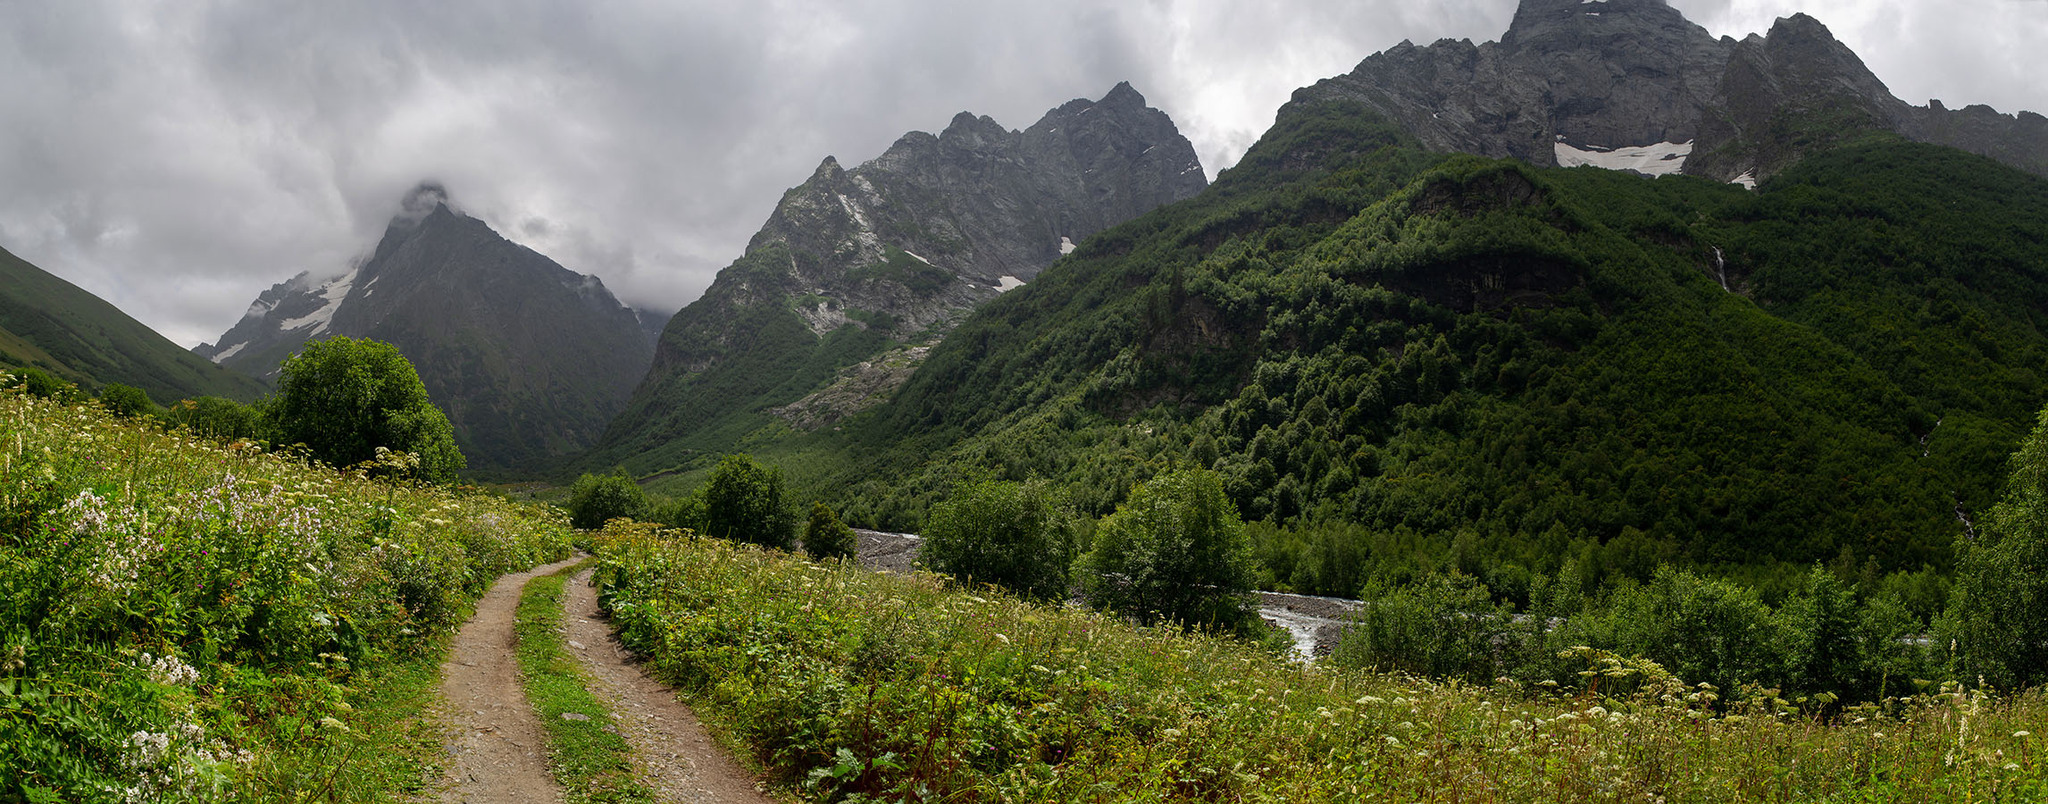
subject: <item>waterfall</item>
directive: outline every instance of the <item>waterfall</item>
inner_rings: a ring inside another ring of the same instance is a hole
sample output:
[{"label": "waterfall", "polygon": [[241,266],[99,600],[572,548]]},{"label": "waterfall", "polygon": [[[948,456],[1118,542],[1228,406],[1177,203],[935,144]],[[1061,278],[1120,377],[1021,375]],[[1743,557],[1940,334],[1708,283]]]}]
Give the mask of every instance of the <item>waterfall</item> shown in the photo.
[{"label": "waterfall", "polygon": [[1714,247],[1717,268],[1719,281],[1725,292],[1729,290],[1726,273],[1725,261],[1721,247]]}]

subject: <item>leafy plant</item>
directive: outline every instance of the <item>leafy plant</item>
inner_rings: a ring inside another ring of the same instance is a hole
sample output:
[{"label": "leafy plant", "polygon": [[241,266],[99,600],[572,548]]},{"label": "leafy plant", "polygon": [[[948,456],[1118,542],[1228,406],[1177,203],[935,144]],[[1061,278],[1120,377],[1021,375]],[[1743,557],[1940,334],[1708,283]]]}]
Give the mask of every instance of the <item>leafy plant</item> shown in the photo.
[{"label": "leafy plant", "polygon": [[455,471],[466,466],[446,416],[429,402],[425,388],[410,362],[391,344],[339,336],[311,343],[283,363],[278,393],[265,408],[276,439],[281,444],[305,444],[315,458],[341,468],[374,460],[378,446],[418,456],[420,476],[438,482],[453,481]]},{"label": "leafy plant", "polygon": [[2003,501],[1994,509],[1988,526],[1960,538],[1956,589],[1942,621],[1942,632],[1956,641],[1965,675],[1974,674],[2001,688],[2022,689],[2048,681],[2048,409],[2043,409],[2038,424],[2011,459],[2011,473]]},{"label": "leafy plant", "polygon": [[155,405],[145,392],[138,388],[118,383],[111,383],[101,389],[99,400],[102,406],[115,415],[130,418],[148,413],[155,409]]},{"label": "leafy plant", "polygon": [[795,535],[794,517],[785,498],[782,475],[778,469],[763,466],[745,454],[726,456],[715,469],[703,490],[705,534],[712,536],[780,549],[792,548]]},{"label": "leafy plant", "polygon": [[1024,597],[1049,601],[1064,600],[1070,594],[1071,566],[1076,557],[1076,530],[1071,516],[1054,503],[1044,485],[980,479],[957,486],[948,499],[935,505],[925,520],[918,560],[927,568],[953,576],[965,584],[993,584]]},{"label": "leafy plant", "polygon": [[572,485],[567,504],[571,525],[576,528],[593,530],[603,527],[604,522],[617,517],[641,519],[647,518],[650,506],[643,490],[621,467],[605,475],[584,474]]},{"label": "leafy plant", "polygon": [[803,548],[812,558],[820,560],[831,558],[849,558],[855,555],[858,545],[857,537],[853,530],[841,521],[831,508],[817,501],[812,507],[802,540]]},{"label": "leafy plant", "polygon": [[1161,475],[1135,489],[1123,505],[1097,525],[1093,549],[1082,560],[1082,587],[1092,605],[1133,615],[1144,622],[1171,621],[1191,626],[1232,631],[1248,630],[1258,622],[1249,601],[1253,568],[1250,547],[1233,504],[1225,493],[1220,476],[1207,470],[1183,469]]}]

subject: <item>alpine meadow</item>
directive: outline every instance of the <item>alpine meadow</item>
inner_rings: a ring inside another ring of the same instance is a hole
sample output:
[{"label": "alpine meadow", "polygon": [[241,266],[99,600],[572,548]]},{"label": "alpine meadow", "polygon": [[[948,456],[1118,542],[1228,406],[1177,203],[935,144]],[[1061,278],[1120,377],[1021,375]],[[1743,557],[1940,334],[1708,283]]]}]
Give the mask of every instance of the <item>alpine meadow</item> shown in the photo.
[{"label": "alpine meadow", "polygon": [[[982,39],[934,39],[985,7],[894,20],[977,68],[937,70],[862,20],[799,4],[773,34],[718,27],[745,15],[681,4],[726,43],[618,8],[504,7],[458,36],[426,10],[397,46],[382,10],[277,12],[377,54],[376,86],[413,87],[395,118],[364,116],[337,87],[365,77],[323,44],[295,57],[323,75],[216,53],[163,79],[235,77],[218,165],[267,158],[354,237],[273,260],[293,212],[190,205],[179,225],[217,214],[267,225],[161,235],[122,204],[65,200],[29,224],[0,206],[0,530],[0,802],[340,801],[1289,802],[2032,802],[2048,797],[2048,117],[1904,101],[1822,20],[1794,11],[1744,38],[1709,34],[1685,0],[1497,0],[1508,28],[1494,41],[1399,42],[1295,91],[1227,149],[1217,146],[1228,53],[1191,79],[1135,38],[1215,22],[1190,3],[1057,17],[1080,44],[993,24]],[[28,259],[86,278],[132,242],[187,261],[260,259],[265,277],[212,284],[254,301],[219,338],[183,348],[143,324],[186,296],[160,293],[135,317]],[[940,91],[988,97],[1128,69],[1016,130],[978,113],[894,121]],[[266,28],[225,8],[213,22],[168,10],[121,23],[127,37],[184,31],[193,49]],[[786,72],[831,65],[831,100],[702,65],[756,47]],[[771,212],[755,234],[704,246],[706,222],[756,200]],[[485,109],[488,136],[395,159],[390,146],[463,128]],[[1018,48],[1094,54],[1007,78],[989,71]],[[790,144],[865,143],[874,159],[788,162]],[[547,20],[548,56],[499,60],[535,11]],[[282,113],[254,78],[264,71],[306,97]],[[340,139],[348,149],[286,159],[265,149]],[[2019,33],[2048,13],[2008,3],[1996,16]],[[1363,3],[1359,17],[1413,26],[1407,15]],[[87,146],[38,133],[37,154]],[[1278,22],[1242,18],[1246,40]]]}]

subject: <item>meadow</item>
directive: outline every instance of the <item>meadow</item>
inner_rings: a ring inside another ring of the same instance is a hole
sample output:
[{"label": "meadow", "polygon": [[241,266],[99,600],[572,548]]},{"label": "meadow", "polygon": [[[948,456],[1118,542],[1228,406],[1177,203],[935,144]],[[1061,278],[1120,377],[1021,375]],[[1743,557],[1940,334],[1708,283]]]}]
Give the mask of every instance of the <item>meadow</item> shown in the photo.
[{"label": "meadow", "polygon": [[767,768],[772,780],[816,800],[845,801],[2037,801],[2048,791],[2038,728],[2048,721],[2048,694],[2001,695],[1952,683],[1845,709],[1819,698],[1788,701],[1769,689],[1722,690],[1681,679],[1653,663],[1591,649],[1566,650],[1572,672],[1534,684],[1441,682],[1369,670],[1303,666],[1250,643],[1128,623],[1087,611],[1021,601],[990,589],[956,589],[932,574],[899,577],[621,520],[593,539],[602,594],[621,636],[736,746]]},{"label": "meadow", "polygon": [[467,617],[474,600],[502,573],[568,555],[571,530],[553,508],[522,506],[472,491],[369,478],[405,470],[404,454],[382,454],[378,465],[333,469],[292,454],[272,454],[250,442],[224,443],[109,414],[94,402],[62,402],[9,391],[0,396],[0,800],[53,801],[249,800],[383,800],[428,786],[440,741],[426,714],[436,697],[434,668],[447,634]]}]

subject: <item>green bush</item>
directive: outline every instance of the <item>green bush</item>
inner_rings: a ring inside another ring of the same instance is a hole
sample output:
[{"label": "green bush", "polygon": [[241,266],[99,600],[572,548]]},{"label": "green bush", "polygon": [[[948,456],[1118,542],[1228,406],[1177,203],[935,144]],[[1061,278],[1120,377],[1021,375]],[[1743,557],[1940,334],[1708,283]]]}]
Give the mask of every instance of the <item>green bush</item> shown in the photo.
[{"label": "green bush", "polygon": [[1220,630],[1248,631],[1259,622],[1249,602],[1254,564],[1244,528],[1216,472],[1192,468],[1165,473],[1136,488],[1122,505],[1098,524],[1093,550],[1083,558],[1081,583],[1091,604],[1137,617],[1146,624],[1167,621]]},{"label": "green bush", "polygon": [[417,474],[434,482],[450,482],[466,462],[454,443],[452,427],[444,414],[432,405],[413,365],[393,346],[376,340],[336,337],[307,344],[304,349],[284,362],[278,392],[266,411],[279,444],[304,444],[316,458],[339,468],[379,461],[378,447],[417,456]]},{"label": "green bush", "polygon": [[176,402],[164,414],[165,419],[173,425],[187,427],[197,434],[221,441],[228,441],[260,438],[263,434],[263,412],[256,407],[242,404],[222,397],[205,396]]},{"label": "green bush", "polygon": [[1071,564],[1074,557],[1075,528],[1071,517],[1053,503],[1043,484],[980,480],[957,487],[947,501],[934,505],[926,518],[918,561],[925,566],[968,583],[991,583],[1028,598],[1053,601],[1065,599],[1069,593]]},{"label": "green bush", "polygon": [[705,533],[707,528],[704,489],[700,487],[695,493],[654,505],[652,515],[655,521],[672,528],[699,533]]},{"label": "green bush", "polygon": [[604,475],[584,474],[572,486],[567,505],[572,526],[581,529],[591,530],[602,528],[606,521],[620,517],[639,519],[647,518],[649,507],[644,491],[621,467]]},{"label": "green bush", "polygon": [[110,383],[101,390],[99,400],[102,406],[112,414],[126,418],[131,418],[148,413],[156,407],[145,391],[135,387],[117,383]]},{"label": "green bush", "polygon": [[73,390],[71,385],[38,368],[30,367],[11,369],[5,379],[5,387],[21,387],[30,395],[45,398],[55,398]]},{"label": "green bush", "polygon": [[763,466],[745,454],[734,454],[721,459],[703,491],[705,534],[720,538],[788,550],[794,541],[795,522],[785,498],[783,477],[778,469]]},{"label": "green bush", "polygon": [[848,558],[854,556],[858,546],[857,535],[823,502],[815,502],[812,508],[803,538],[803,548],[813,559]]},{"label": "green bush", "polygon": [[1503,665],[1496,652],[1513,644],[1515,626],[1511,611],[1493,601],[1486,587],[1467,575],[1455,572],[1433,575],[1394,589],[1375,581],[1359,594],[1365,604],[1341,639],[1332,659],[1336,664],[1488,683],[1498,676]]},{"label": "green bush", "polygon": [[1789,641],[1781,631],[1782,624],[1752,590],[1667,566],[1657,570],[1651,583],[1617,590],[1608,614],[1615,652],[1652,659],[1687,681],[1706,682],[1731,691],[1744,682],[1771,684],[1783,680],[1783,646]]}]

